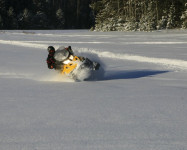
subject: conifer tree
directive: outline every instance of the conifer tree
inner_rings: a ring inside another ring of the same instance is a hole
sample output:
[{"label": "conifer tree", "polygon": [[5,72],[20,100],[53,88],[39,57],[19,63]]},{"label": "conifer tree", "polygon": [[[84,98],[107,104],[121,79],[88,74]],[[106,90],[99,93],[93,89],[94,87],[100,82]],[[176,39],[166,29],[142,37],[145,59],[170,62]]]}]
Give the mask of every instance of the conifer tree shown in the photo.
[{"label": "conifer tree", "polygon": [[33,27],[33,28],[38,29],[48,29],[49,27],[49,25],[47,17],[45,13],[41,11],[37,11],[36,15],[33,17],[33,22],[35,22],[34,26]]},{"label": "conifer tree", "polygon": [[144,11],[145,14],[142,14],[142,16],[140,20],[139,25],[140,30],[147,31],[151,31],[156,29],[157,24],[157,20],[156,15],[157,17],[156,10],[156,4],[153,0],[149,0],[147,4],[145,5],[147,6],[145,10]]},{"label": "conifer tree", "polygon": [[65,19],[64,18],[64,14],[61,8],[59,8],[56,12],[57,26],[58,29],[63,29],[64,27]]},{"label": "conifer tree", "polygon": [[47,12],[46,7],[46,1],[44,0],[33,0],[34,7],[34,11],[35,15],[33,17],[32,22],[36,23],[33,25],[33,28],[40,29],[45,29],[49,28],[49,19],[48,21],[47,16],[45,12],[46,10]]},{"label": "conifer tree", "polygon": [[25,28],[27,29],[32,28],[32,22],[31,24],[32,20],[32,15],[30,11],[26,8],[25,8],[23,12],[23,23]]},{"label": "conifer tree", "polygon": [[175,27],[176,25],[176,14],[175,16],[176,10],[174,5],[173,3],[170,7],[168,16],[168,20],[166,28],[169,29],[171,29]]},{"label": "conifer tree", "polygon": [[11,6],[7,12],[7,28],[10,29],[17,29],[18,28],[18,24],[17,20],[16,15],[14,12],[13,6],[12,8]]},{"label": "conifer tree", "polygon": [[99,12],[96,18],[96,30],[109,31],[113,31],[117,30],[115,29],[115,25],[117,22],[115,14],[116,16],[116,10],[114,9],[114,5],[112,4],[110,0],[102,0],[102,3],[105,7],[101,10]]},{"label": "conifer tree", "polygon": [[5,0],[0,0],[0,28],[4,28],[6,24],[5,25],[6,15],[7,17],[6,13]]},{"label": "conifer tree", "polygon": [[185,3],[185,6],[186,8],[182,14],[181,18],[182,22],[182,27],[183,29],[187,29],[187,3]]},{"label": "conifer tree", "polygon": [[3,20],[0,14],[0,29],[4,28],[3,27]]}]

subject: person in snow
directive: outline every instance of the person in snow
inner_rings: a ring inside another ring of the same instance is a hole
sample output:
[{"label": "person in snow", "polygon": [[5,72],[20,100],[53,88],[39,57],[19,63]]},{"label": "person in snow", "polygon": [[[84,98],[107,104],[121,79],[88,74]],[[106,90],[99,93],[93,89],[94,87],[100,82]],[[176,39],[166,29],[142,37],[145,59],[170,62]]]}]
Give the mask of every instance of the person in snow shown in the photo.
[{"label": "person in snow", "polygon": [[49,69],[55,69],[55,67],[56,69],[54,56],[55,52],[55,48],[52,46],[50,46],[47,48],[48,52],[48,56],[46,61]]},{"label": "person in snow", "polygon": [[[71,48],[71,46],[66,47],[68,48],[62,47],[61,47],[55,51],[55,48],[53,46],[49,46],[47,49],[48,52],[48,56],[46,61],[49,69],[62,70],[63,62],[66,59],[70,57],[70,56],[74,56],[74,54]],[[65,55],[67,58],[64,58]]]},{"label": "person in snow", "polygon": [[[63,70],[63,66],[66,64],[66,60],[73,60],[73,59],[75,56],[73,50],[72,51],[71,46],[66,47],[66,48],[63,46],[59,47],[55,52],[55,48],[53,46],[49,46],[47,49],[49,53],[46,61],[47,61],[48,68],[50,69],[61,70],[61,71]],[[78,57],[80,61],[84,62],[84,66],[90,68],[90,67],[94,69],[92,70],[98,70],[100,66],[100,64],[95,62],[93,62],[87,58],[85,58],[80,56]]]}]

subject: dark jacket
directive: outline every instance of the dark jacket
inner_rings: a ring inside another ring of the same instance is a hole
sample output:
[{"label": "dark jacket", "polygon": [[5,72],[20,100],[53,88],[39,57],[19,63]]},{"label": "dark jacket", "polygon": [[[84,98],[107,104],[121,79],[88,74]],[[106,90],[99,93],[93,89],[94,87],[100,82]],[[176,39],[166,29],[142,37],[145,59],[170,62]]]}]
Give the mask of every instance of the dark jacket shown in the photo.
[{"label": "dark jacket", "polygon": [[54,57],[55,51],[51,51],[53,52],[49,52],[48,56],[46,61],[49,69],[55,69],[56,68],[55,61]]},{"label": "dark jacket", "polygon": [[[63,63],[64,62],[60,61],[55,60],[54,56],[55,52],[55,50],[50,50],[46,61],[49,69],[53,69],[60,70],[63,68]],[[69,55],[74,55],[74,54],[72,50],[70,45],[69,47],[65,48],[69,53]]]}]

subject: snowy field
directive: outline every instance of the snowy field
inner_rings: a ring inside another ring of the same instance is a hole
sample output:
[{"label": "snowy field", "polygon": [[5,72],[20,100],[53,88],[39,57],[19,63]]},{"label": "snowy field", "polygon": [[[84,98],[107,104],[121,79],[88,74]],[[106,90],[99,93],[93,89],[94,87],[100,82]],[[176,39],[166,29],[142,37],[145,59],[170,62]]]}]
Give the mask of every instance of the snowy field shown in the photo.
[{"label": "snowy field", "polygon": [[[187,31],[172,31],[152,32],[148,33],[142,32],[91,32],[84,30],[70,30],[68,31],[0,31],[0,150],[187,150]],[[96,81],[89,81],[77,82],[64,78],[58,76],[54,70],[49,70],[45,61],[48,53],[46,49],[50,44],[57,48],[62,45],[67,46],[71,45],[75,54],[89,57],[90,59],[99,61],[105,69],[104,79]]]}]

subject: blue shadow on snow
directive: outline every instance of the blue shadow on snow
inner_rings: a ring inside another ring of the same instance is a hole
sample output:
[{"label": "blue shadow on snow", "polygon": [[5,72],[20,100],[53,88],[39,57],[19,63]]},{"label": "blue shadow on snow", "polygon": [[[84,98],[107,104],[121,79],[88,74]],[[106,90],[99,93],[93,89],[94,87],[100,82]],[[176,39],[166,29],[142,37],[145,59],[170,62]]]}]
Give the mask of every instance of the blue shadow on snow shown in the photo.
[{"label": "blue shadow on snow", "polygon": [[128,79],[139,78],[151,76],[159,74],[161,74],[169,72],[170,71],[166,71],[152,70],[141,70],[127,71],[129,70],[123,71],[117,71],[113,70],[115,71],[107,71],[106,70],[105,75],[103,80],[111,80],[124,79]]}]

